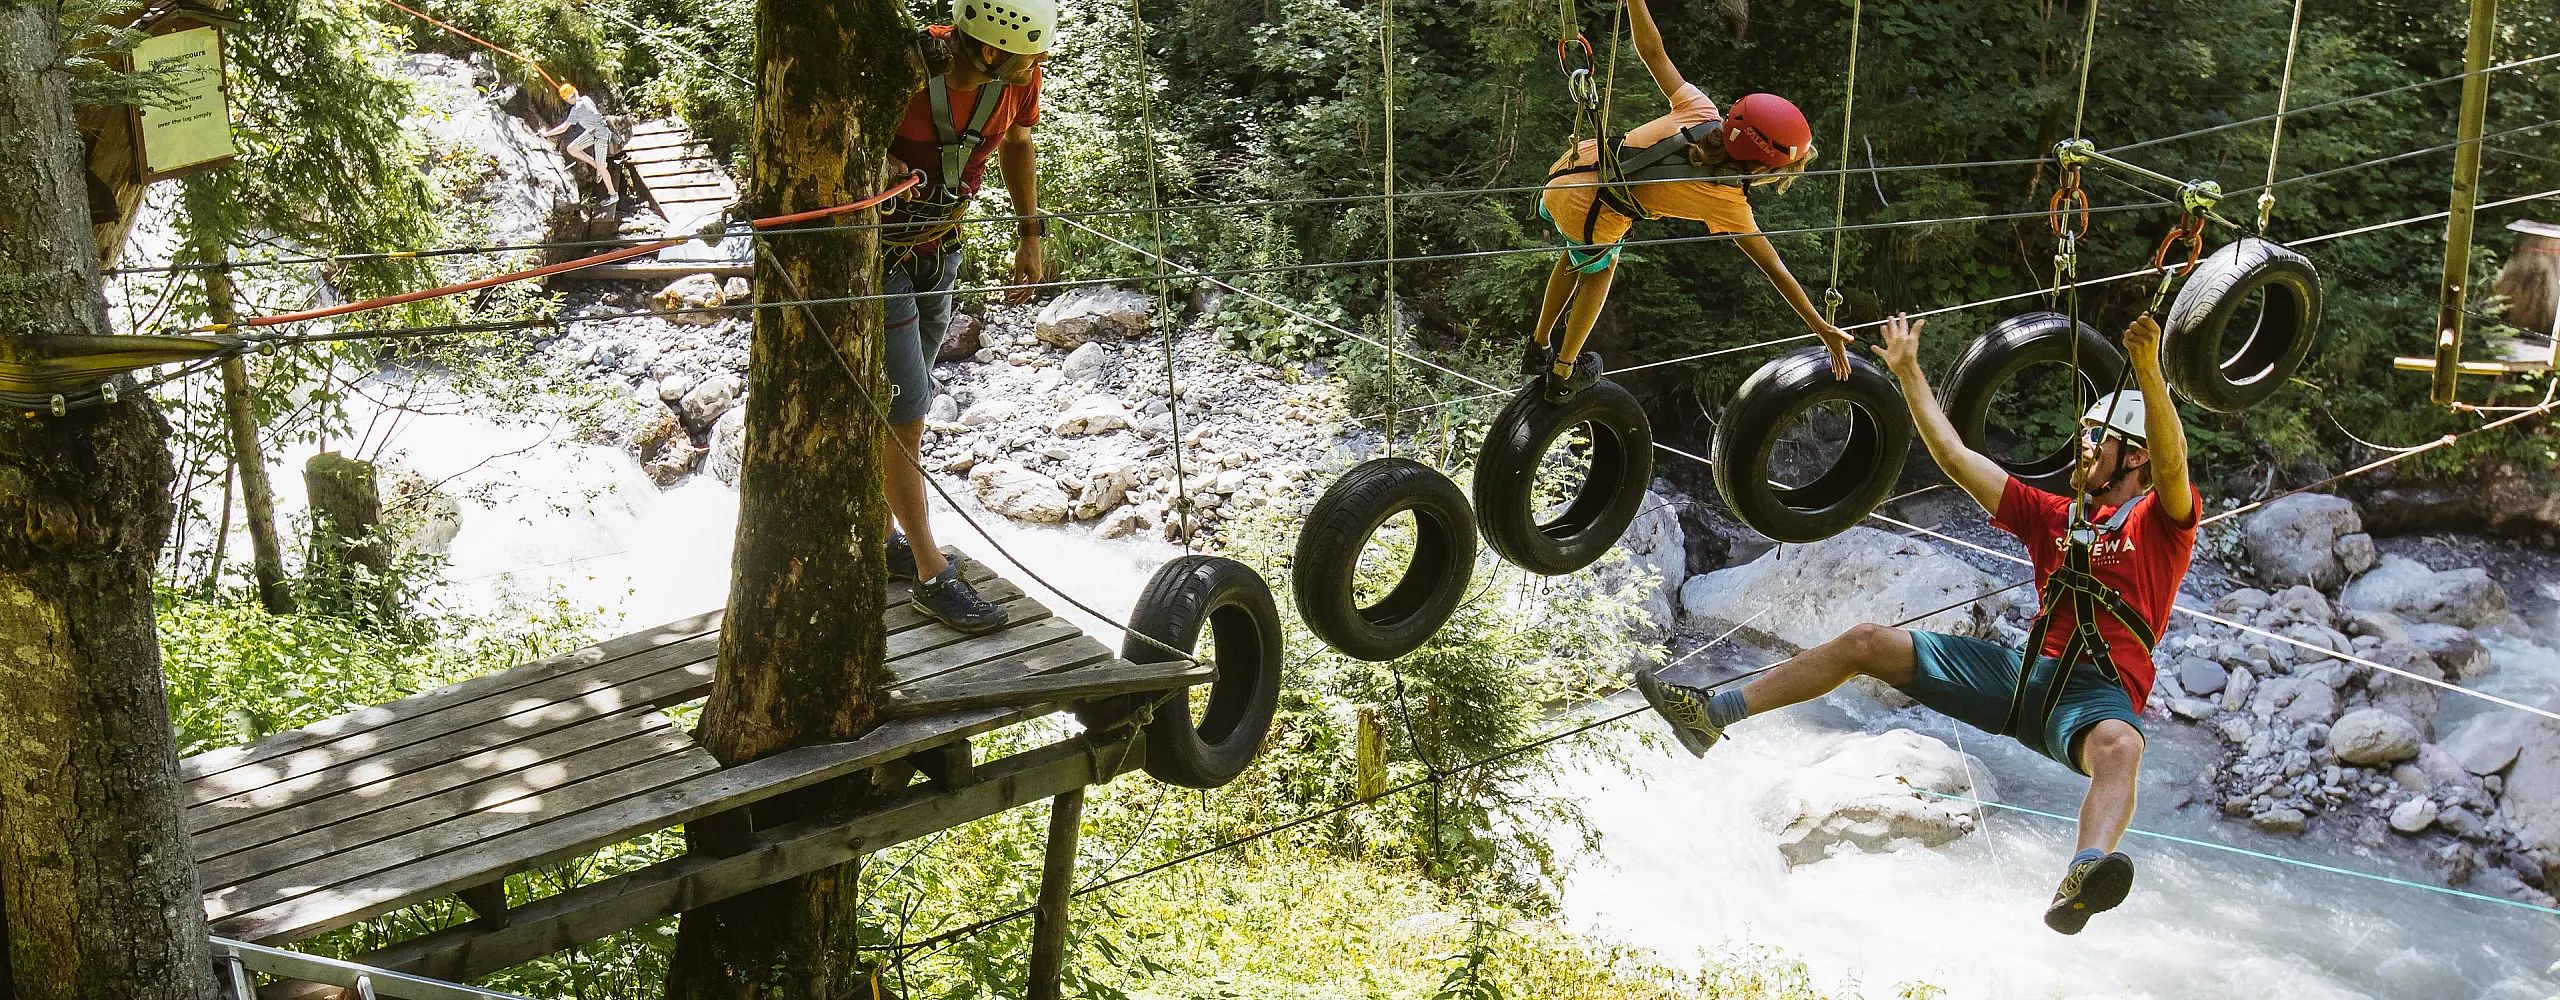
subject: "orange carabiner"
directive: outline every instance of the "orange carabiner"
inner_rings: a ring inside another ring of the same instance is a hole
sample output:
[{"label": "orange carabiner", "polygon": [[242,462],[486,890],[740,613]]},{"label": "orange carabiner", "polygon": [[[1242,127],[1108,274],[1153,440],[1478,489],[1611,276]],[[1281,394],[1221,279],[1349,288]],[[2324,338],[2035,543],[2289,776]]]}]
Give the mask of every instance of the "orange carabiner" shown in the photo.
[{"label": "orange carabiner", "polygon": [[2080,181],[2080,169],[2076,166],[2063,168],[2059,176],[2057,188],[2049,202],[2048,213],[2050,227],[2057,238],[2064,235],[2067,220],[2075,210],[2079,218],[2071,234],[2076,237],[2085,235],[2089,228],[2090,200]]},{"label": "orange carabiner", "polygon": [[2200,258],[2203,244],[2204,219],[2201,215],[2190,213],[2182,217],[2180,224],[2165,235],[2156,249],[2149,267],[2155,272],[2165,271],[2170,250],[2181,242],[2188,244],[2187,260],[2177,269],[2182,272],[2193,267]]}]

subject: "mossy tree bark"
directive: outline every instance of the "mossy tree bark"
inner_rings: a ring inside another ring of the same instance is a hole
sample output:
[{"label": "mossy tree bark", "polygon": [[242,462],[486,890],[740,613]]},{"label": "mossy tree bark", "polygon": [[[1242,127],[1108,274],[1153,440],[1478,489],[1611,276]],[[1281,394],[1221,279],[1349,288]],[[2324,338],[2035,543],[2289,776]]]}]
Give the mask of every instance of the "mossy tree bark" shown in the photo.
[{"label": "mossy tree bark", "polygon": [[[152,572],[173,516],[166,423],[144,393],[128,390],[118,403],[73,410],[66,416],[0,412],[0,938],[0,996],[16,1000],[211,1000],[215,988],[197,875],[179,817],[179,781],[153,614]],[[0,177],[9,178],[10,197],[0,199],[0,363],[17,359],[28,335],[109,333],[88,206],[85,159],[62,69],[54,4],[0,3]]]},{"label": "mossy tree bark", "polygon": [[[769,307],[755,310],[732,584],[715,679],[697,738],[723,762],[737,764],[800,746],[850,739],[874,726],[887,684],[883,627],[886,513],[878,472],[883,456],[882,312],[877,301],[834,305]],[[760,217],[856,201],[883,186],[887,143],[903,106],[923,78],[909,42],[913,32],[895,0],[761,0],[757,17],[760,95],[747,204]],[[860,996],[855,935],[857,864],[849,863],[685,913],[665,992],[682,1000],[774,1000]],[[866,229],[782,236],[764,241],[756,265],[760,300],[871,294],[880,288],[876,233]],[[757,827],[831,810],[857,809],[880,794],[874,778],[862,777],[756,807]],[[690,831],[696,849],[720,849],[710,823]],[[874,220],[868,212],[835,223]]]}]

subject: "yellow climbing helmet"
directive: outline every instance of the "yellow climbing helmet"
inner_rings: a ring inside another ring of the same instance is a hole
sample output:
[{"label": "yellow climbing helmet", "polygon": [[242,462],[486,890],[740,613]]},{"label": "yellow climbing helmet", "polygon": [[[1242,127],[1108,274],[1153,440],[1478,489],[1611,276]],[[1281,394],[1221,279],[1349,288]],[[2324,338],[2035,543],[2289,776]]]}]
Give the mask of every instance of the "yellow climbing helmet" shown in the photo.
[{"label": "yellow climbing helmet", "polygon": [[970,37],[1006,52],[1021,55],[1036,55],[1047,51],[1051,44],[1057,18],[1057,0],[955,0],[955,27]]}]

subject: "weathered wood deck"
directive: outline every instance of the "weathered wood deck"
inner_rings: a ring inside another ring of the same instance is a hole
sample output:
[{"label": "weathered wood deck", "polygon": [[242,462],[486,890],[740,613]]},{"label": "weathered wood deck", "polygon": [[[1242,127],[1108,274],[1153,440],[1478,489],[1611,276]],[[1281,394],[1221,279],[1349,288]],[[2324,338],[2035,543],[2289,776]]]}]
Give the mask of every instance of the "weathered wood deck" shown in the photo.
[{"label": "weathered wood deck", "polygon": [[[906,606],[907,583],[892,584],[886,622],[897,719],[852,742],[810,747],[724,769],[664,712],[709,692],[721,615],[711,612],[184,761],[186,815],[214,933],[265,944],[296,941],[432,898],[459,894],[486,919],[389,950],[376,964],[453,977],[482,974],[576,942],[847,859],[907,838],[1113,777],[1137,764],[1128,733],[1091,736],[974,767],[968,737],[1109,693],[1170,689],[1206,679],[1206,668],[1181,663],[1133,666],[973,560],[963,565],[984,596],[1013,610],[1013,624],[991,635],[963,636]],[[725,857],[685,857],[509,912],[493,891],[507,875],[863,770],[912,759],[937,779],[869,816],[755,831]]]}]

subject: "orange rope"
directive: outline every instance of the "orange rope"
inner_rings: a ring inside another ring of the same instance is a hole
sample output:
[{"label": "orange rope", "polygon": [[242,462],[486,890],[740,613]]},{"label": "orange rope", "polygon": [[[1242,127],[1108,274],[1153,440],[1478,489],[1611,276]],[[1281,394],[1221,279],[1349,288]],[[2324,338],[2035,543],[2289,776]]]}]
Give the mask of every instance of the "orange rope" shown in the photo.
[{"label": "orange rope", "polygon": [[549,74],[537,61],[472,34],[456,26],[431,16],[394,0],[382,0],[387,4],[491,50],[523,62],[532,67],[556,91],[562,83]]},{"label": "orange rope", "polygon": [[[415,302],[619,261],[653,253],[687,242],[681,237],[610,251],[566,262],[429,289],[374,298],[328,307],[252,318],[242,322],[240,326],[263,327],[332,317]],[[868,198],[838,206],[751,221],[756,229],[766,229],[795,222],[834,216],[871,208],[919,184],[923,180],[921,173],[912,173],[901,182]]]}]

